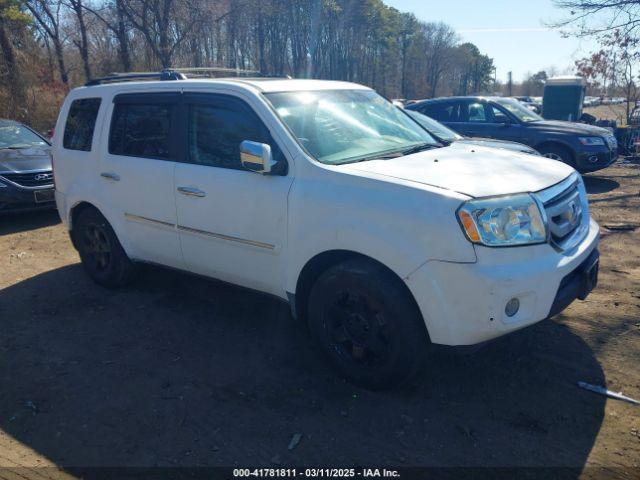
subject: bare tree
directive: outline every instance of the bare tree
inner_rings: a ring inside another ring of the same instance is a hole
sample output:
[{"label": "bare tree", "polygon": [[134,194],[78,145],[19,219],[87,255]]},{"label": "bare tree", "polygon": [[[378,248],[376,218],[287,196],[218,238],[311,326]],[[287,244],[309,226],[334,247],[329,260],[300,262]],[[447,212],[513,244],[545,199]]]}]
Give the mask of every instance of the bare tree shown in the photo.
[{"label": "bare tree", "polygon": [[85,10],[83,4],[83,0],[65,0],[65,4],[74,12],[76,19],[79,32],[79,39],[73,41],[78,49],[82,60],[83,68],[86,80],[91,79],[91,68],[89,60],[89,42],[87,32],[87,27],[85,19]]},{"label": "bare tree", "polygon": [[640,25],[640,0],[553,0],[556,6],[569,11],[569,17],[553,22],[551,26],[560,28],[573,27],[578,28],[570,34],[581,36],[591,36],[615,30],[628,34],[636,33]]},{"label": "bare tree", "polygon": [[113,0],[101,6],[101,8],[95,8],[83,2],[82,7],[98,19],[114,36],[118,44],[118,54],[123,72],[132,70],[132,63],[129,43],[129,26],[125,11],[125,0]]},{"label": "bare tree", "polygon": [[40,30],[49,37],[53,45],[56,59],[61,80],[67,86],[69,82],[68,72],[65,64],[63,40],[61,26],[61,17],[62,3],[54,0],[27,0],[25,4],[35,19]]},{"label": "bare tree", "polygon": [[[130,0],[121,3],[122,11],[131,23],[145,38],[148,46],[159,60],[163,68],[168,68],[172,66],[172,58],[176,50],[191,32],[194,26],[199,20],[198,15],[186,15],[197,6],[195,0],[183,0],[179,2],[175,0]],[[188,20],[183,26],[180,22],[187,16]]]}]

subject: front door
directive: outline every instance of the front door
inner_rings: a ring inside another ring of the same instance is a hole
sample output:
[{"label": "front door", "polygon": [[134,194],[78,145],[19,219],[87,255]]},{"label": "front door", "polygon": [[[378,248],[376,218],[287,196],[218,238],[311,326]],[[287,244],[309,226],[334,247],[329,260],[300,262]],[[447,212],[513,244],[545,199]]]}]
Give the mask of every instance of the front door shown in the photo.
[{"label": "front door", "polygon": [[476,100],[463,103],[461,110],[461,118],[462,122],[459,125],[459,131],[464,135],[473,138],[489,138],[512,141],[518,141],[521,135],[521,129],[520,124],[516,121],[507,113],[485,101]]},{"label": "front door", "polygon": [[[287,211],[287,196],[293,178],[288,174],[286,160],[264,124],[248,104],[236,97],[226,95],[185,93],[183,97],[183,113],[187,146],[185,162],[176,166],[175,176],[178,231],[187,268],[191,271],[277,295],[284,296],[283,277]],[[247,140],[270,144],[274,158],[279,162],[273,175],[262,175],[243,169],[240,160],[240,143]]]}]

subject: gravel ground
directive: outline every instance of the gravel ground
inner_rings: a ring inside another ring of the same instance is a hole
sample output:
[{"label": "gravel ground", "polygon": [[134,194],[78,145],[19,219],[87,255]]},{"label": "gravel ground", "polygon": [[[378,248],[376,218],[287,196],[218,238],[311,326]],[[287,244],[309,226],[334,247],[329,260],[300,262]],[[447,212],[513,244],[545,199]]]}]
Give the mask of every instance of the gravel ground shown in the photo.
[{"label": "gravel ground", "polygon": [[[609,477],[636,478],[640,475],[640,408],[579,389],[575,383],[582,379],[640,399],[640,162],[624,162],[586,177],[593,213],[602,228],[600,285],[585,302],[576,302],[561,315],[499,340],[469,357],[442,353],[433,356],[423,377],[414,385],[396,392],[374,393],[355,388],[335,377],[312,348],[305,327],[291,318],[286,305],[272,298],[224,284],[161,269],[146,269],[138,281],[126,289],[111,291],[94,285],[84,274],[65,231],[54,212],[0,217],[0,467],[15,468],[14,475],[33,477],[72,477],[91,466],[282,466],[293,465],[484,466],[565,466],[570,477],[596,477],[604,470]],[[301,442],[291,450],[287,447],[295,434],[301,434]],[[638,226],[636,230],[616,230],[622,223]],[[0,478],[12,478],[6,468],[0,470]]]}]

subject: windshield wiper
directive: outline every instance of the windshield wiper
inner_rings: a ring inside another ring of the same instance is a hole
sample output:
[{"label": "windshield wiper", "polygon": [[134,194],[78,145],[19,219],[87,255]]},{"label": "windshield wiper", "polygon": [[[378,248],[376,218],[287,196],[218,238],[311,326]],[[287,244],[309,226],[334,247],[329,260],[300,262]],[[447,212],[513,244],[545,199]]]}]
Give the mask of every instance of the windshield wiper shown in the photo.
[{"label": "windshield wiper", "polygon": [[422,143],[402,150],[402,155],[408,155],[435,148],[439,148],[443,145],[438,144],[428,143]]},{"label": "windshield wiper", "polygon": [[335,163],[335,165],[340,165],[375,160],[388,160],[398,158],[407,155],[434,148],[439,148],[443,146],[442,144],[423,143],[403,149],[390,151],[383,153],[369,155],[345,161]]},{"label": "windshield wiper", "polygon": [[32,146],[24,144],[20,144],[18,145],[12,145],[8,146],[0,147],[0,149],[19,150],[32,148]]}]

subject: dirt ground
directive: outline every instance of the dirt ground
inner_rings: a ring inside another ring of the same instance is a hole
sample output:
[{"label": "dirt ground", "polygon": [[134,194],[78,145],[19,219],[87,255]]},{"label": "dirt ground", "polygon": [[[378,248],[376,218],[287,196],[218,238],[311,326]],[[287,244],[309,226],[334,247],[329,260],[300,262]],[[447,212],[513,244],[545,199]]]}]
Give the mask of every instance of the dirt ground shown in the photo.
[{"label": "dirt ground", "polygon": [[[305,327],[292,318],[285,303],[235,287],[161,269],[148,268],[133,286],[115,292],[95,286],[84,274],[65,231],[54,212],[0,218],[0,467],[17,468],[16,475],[44,478],[54,473],[71,478],[87,467],[355,465],[396,466],[570,467],[567,477],[640,478],[640,407],[591,393],[575,386],[581,379],[640,399],[640,162],[628,162],[585,176],[593,214],[602,227],[600,284],[586,301],[573,303],[563,314],[500,340],[469,357],[438,352],[417,384],[396,392],[374,393],[358,389],[336,377],[312,348]],[[622,224],[639,226],[635,231],[607,229]],[[296,432],[303,436],[292,451],[287,447]],[[0,478],[10,478],[8,469],[0,469]]]}]

